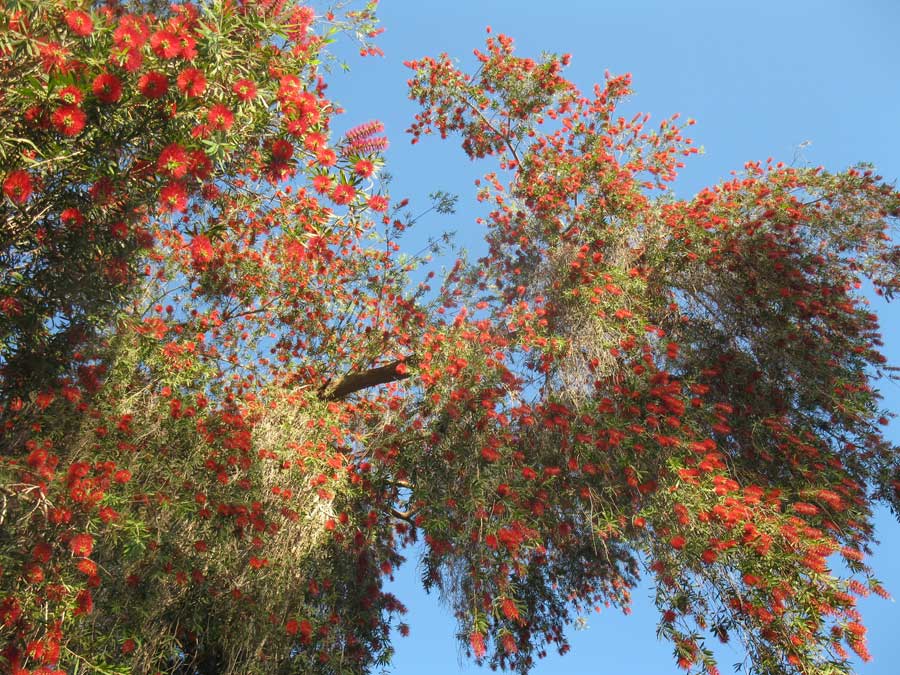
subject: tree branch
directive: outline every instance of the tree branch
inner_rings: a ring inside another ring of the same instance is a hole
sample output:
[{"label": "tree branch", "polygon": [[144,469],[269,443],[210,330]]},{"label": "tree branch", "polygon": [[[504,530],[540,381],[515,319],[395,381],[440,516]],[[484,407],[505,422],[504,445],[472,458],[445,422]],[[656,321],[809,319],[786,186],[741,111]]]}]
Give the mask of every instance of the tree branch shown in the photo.
[{"label": "tree branch", "polygon": [[412,357],[405,360],[396,360],[382,366],[375,367],[363,372],[355,373],[347,373],[334,388],[321,394],[321,398],[327,401],[339,401],[356,392],[367,388],[405,379],[410,376],[408,372],[398,372],[397,368],[402,365],[412,365],[415,359]]}]

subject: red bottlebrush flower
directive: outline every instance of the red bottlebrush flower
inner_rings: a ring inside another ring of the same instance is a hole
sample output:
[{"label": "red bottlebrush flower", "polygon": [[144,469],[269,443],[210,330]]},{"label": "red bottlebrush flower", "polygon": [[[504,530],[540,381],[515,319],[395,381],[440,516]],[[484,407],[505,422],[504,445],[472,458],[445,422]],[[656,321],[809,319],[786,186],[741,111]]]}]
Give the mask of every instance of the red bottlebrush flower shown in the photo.
[{"label": "red bottlebrush flower", "polygon": [[232,111],[222,104],[215,104],[208,111],[207,117],[210,127],[217,130],[228,131],[234,123],[234,116]]},{"label": "red bottlebrush flower", "polygon": [[292,157],[294,150],[293,144],[284,139],[276,139],[272,144],[271,151],[273,159],[279,162],[286,162]]},{"label": "red bottlebrush flower", "polygon": [[110,234],[116,239],[123,240],[127,238],[128,234],[128,228],[126,224],[121,221],[113,223],[110,227]]},{"label": "red bottlebrush flower", "polygon": [[374,195],[369,198],[368,203],[368,207],[372,210],[378,212],[383,212],[387,210],[388,206],[388,200],[384,197],[380,195]]},{"label": "red bottlebrush flower", "polygon": [[54,71],[58,71],[65,74],[71,70],[71,65],[68,59],[70,52],[57,42],[48,42],[46,43],[40,43],[38,47],[42,62],[42,67],[45,73],[50,73]]},{"label": "red bottlebrush flower", "polygon": [[121,469],[116,471],[113,477],[114,481],[119,484],[125,484],[129,482],[132,478],[132,474],[129,470],[125,469]]},{"label": "red bottlebrush flower", "polygon": [[333,149],[327,148],[322,148],[316,154],[316,160],[322,167],[333,166],[336,162],[336,155]]},{"label": "red bottlebrush flower", "polygon": [[83,99],[83,93],[79,88],[73,85],[69,85],[60,90],[57,95],[62,102],[69,105],[79,105]]},{"label": "red bottlebrush flower", "polygon": [[146,20],[143,17],[127,14],[121,17],[120,22],[113,34],[114,43],[118,46],[130,46],[139,47],[143,46],[149,35],[149,31]]},{"label": "red bottlebrush flower", "polygon": [[80,557],[89,557],[93,549],[93,545],[94,541],[92,535],[85,533],[80,533],[73,536],[69,542],[69,547],[73,555]]},{"label": "red bottlebrush flower", "polygon": [[321,174],[314,177],[312,183],[315,190],[320,194],[324,194],[330,191],[332,183],[332,178],[326,174]]},{"label": "red bottlebrush flower", "polygon": [[504,633],[500,639],[500,643],[506,653],[511,654],[517,653],[518,649],[515,639],[512,635],[508,633]]},{"label": "red bottlebrush flower", "polygon": [[160,209],[164,212],[182,212],[187,208],[188,195],[186,187],[180,182],[176,181],[168,184],[160,191]]},{"label": "red bottlebrush flower", "polygon": [[35,105],[28,108],[23,115],[23,117],[28,124],[43,130],[49,129],[50,125],[49,115],[43,106],[39,105]]},{"label": "red bottlebrush flower", "polygon": [[496,462],[500,458],[500,454],[495,448],[489,447],[483,447],[481,450],[481,455],[484,460],[488,462]]},{"label": "red bottlebrush flower", "polygon": [[159,30],[152,35],[150,39],[150,47],[159,58],[168,59],[173,59],[181,55],[182,47],[180,39],[173,32],[166,30]]},{"label": "red bottlebrush flower", "polygon": [[685,545],[686,541],[683,536],[678,535],[674,537],[670,540],[671,546],[677,550],[681,550]]},{"label": "red bottlebrush flower", "polygon": [[96,205],[107,205],[111,202],[113,194],[113,182],[107,177],[100,177],[89,189],[89,194]]},{"label": "red bottlebrush flower", "polygon": [[187,35],[182,35],[178,37],[180,48],[180,54],[182,58],[188,61],[192,61],[197,56],[196,41],[195,39]]},{"label": "red bottlebrush flower", "polygon": [[92,90],[97,99],[102,103],[107,104],[115,103],[120,100],[122,93],[122,86],[120,81],[116,76],[109,73],[102,73],[94,79],[92,86]]},{"label": "red bottlebrush flower", "polygon": [[146,98],[153,99],[158,99],[162,97],[167,93],[168,87],[168,78],[162,73],[153,71],[145,74],[141,76],[138,82],[138,87],[140,91]]},{"label": "red bottlebrush flower", "polygon": [[372,154],[386,150],[388,145],[387,138],[374,135],[383,132],[384,126],[381,122],[373,121],[353,128],[345,134],[345,153]]},{"label": "red bottlebrush flower", "polygon": [[296,635],[299,629],[299,624],[297,620],[291,618],[285,625],[285,629],[288,635]]},{"label": "red bottlebrush flower", "polygon": [[68,209],[63,209],[63,212],[59,214],[59,219],[62,224],[69,228],[75,230],[79,230],[84,223],[84,217],[78,209],[69,207]]},{"label": "red bottlebrush flower", "polygon": [[207,82],[204,74],[199,70],[195,68],[186,68],[179,73],[176,82],[178,89],[185,95],[189,97],[199,97],[205,92]]},{"label": "red bottlebrush flower", "polygon": [[484,637],[481,633],[477,632],[470,633],[470,644],[473,652],[476,659],[481,659],[486,653],[486,649]]},{"label": "red bottlebrush flower", "polygon": [[347,142],[351,142],[360,139],[373,136],[384,131],[384,124],[378,121],[370,121],[352,128],[345,133],[345,138]]},{"label": "red bottlebrush flower", "polygon": [[190,246],[190,252],[194,266],[201,269],[207,266],[213,260],[215,253],[210,239],[206,235],[198,234],[192,240]]},{"label": "red bottlebrush flower", "polygon": [[91,17],[85,12],[78,10],[70,10],[65,13],[65,21],[70,30],[77,35],[81,37],[89,36],[92,32],[94,27]]},{"label": "red bottlebrush flower", "polygon": [[212,171],[212,162],[203,150],[196,150],[190,153],[189,162],[189,170],[192,176],[200,180],[204,180],[210,176]]},{"label": "red bottlebrush flower", "polygon": [[88,576],[96,576],[98,568],[95,562],[86,558],[81,560],[77,563],[76,567],[79,571]]},{"label": "red bottlebrush flower", "polygon": [[85,588],[76,595],[76,608],[73,613],[74,615],[89,614],[93,611],[93,600],[91,592]]},{"label": "red bottlebrush flower", "polygon": [[326,145],[327,139],[325,135],[320,133],[309,133],[303,138],[304,147],[311,152],[317,152]]},{"label": "red bottlebrush flower", "polygon": [[59,107],[51,116],[51,122],[60,134],[71,137],[78,135],[84,129],[87,117],[85,113],[78,106],[72,105],[67,105]]},{"label": "red bottlebrush flower", "polygon": [[32,557],[36,562],[45,563],[49,561],[52,555],[52,548],[49,544],[41,542],[35,545],[32,550]]},{"label": "red bottlebrush flower", "polygon": [[22,610],[21,603],[15,597],[7,596],[0,603],[0,625],[10,628],[14,626],[19,620],[22,614]]},{"label": "red bottlebrush flower", "polygon": [[300,97],[303,91],[303,86],[299,78],[294,75],[283,75],[279,81],[279,89],[277,93],[277,99],[282,103],[297,101]]},{"label": "red bottlebrush flower", "polygon": [[701,559],[707,564],[712,564],[717,560],[718,556],[717,552],[711,549],[706,549],[701,555]]},{"label": "red bottlebrush flower", "polygon": [[368,137],[352,141],[346,148],[347,152],[370,155],[384,152],[388,147],[389,143],[387,137]]},{"label": "red bottlebrush flower", "polygon": [[353,186],[348,184],[339,184],[334,190],[331,197],[334,202],[339,205],[345,205],[351,203],[355,196],[355,190]]},{"label": "red bottlebrush flower", "polygon": [[3,183],[3,190],[5,195],[13,202],[20,205],[26,203],[33,190],[32,180],[30,174],[24,170],[19,169],[11,172],[6,178]]},{"label": "red bottlebrush flower", "polygon": [[248,79],[241,79],[234,83],[232,89],[240,101],[245,102],[252,100],[257,94],[257,88],[254,82]]},{"label": "red bottlebrush flower", "polygon": [[513,600],[509,598],[504,598],[501,602],[501,610],[506,618],[512,620],[518,620],[520,615],[518,608]]},{"label": "red bottlebrush flower", "polygon": [[33,563],[25,566],[25,579],[32,584],[39,584],[44,581],[45,576],[43,569],[38,565]]},{"label": "red bottlebrush flower", "polygon": [[371,161],[367,160],[360,160],[355,163],[354,167],[354,171],[359,175],[366,178],[372,175],[375,169],[374,165]]},{"label": "red bottlebrush flower", "polygon": [[287,23],[286,28],[292,39],[296,41],[306,34],[314,19],[315,15],[314,11],[312,7],[305,6],[297,8],[293,11]]},{"label": "red bottlebrush flower", "polygon": [[311,642],[312,628],[312,624],[307,620],[305,619],[300,622],[299,630],[301,638],[301,642],[304,644],[308,644]]},{"label": "red bottlebrush flower", "polygon": [[122,644],[121,648],[121,652],[126,655],[131,653],[136,649],[136,644],[134,640],[129,638],[125,640]]},{"label": "red bottlebrush flower", "polygon": [[176,179],[184,177],[187,173],[189,168],[189,156],[185,149],[177,143],[172,143],[164,148],[160,154],[157,161],[157,170],[161,173]]}]

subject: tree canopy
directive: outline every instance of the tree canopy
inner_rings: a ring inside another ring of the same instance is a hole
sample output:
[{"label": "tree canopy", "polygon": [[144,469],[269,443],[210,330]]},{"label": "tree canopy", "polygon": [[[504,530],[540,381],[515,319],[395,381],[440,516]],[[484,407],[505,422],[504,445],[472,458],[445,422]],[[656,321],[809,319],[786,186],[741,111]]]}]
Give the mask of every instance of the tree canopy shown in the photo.
[{"label": "tree canopy", "polygon": [[[390,197],[384,168],[385,128],[375,120],[336,136],[330,129],[340,104],[327,98],[329,44],[342,35],[359,40],[361,54],[378,54],[375,3],[313,8],[292,0],[109,1],[10,0],[0,16],[0,665],[11,673],[169,673],[173,674],[366,673],[390,662],[392,630],[406,633],[403,603],[382,586],[414,542],[422,545],[422,583],[451,603],[464,647],[476,661],[525,674],[549,648],[567,651],[566,626],[597,604],[625,605],[639,577],[652,578],[660,614],[658,634],[672,643],[677,665],[692,673],[717,673],[708,639],[740,639],[755,673],[833,675],[852,671],[847,650],[868,657],[857,597],[886,593],[867,565],[877,502],[900,513],[900,453],[881,434],[889,416],[873,383],[891,370],[882,356],[878,322],[862,295],[867,287],[890,298],[900,287],[900,251],[891,238],[900,212],[900,194],[866,165],[840,171],[749,162],[740,174],[682,200],[669,188],[684,160],[697,152],[677,114],[651,127],[648,116],[622,117],[616,106],[632,92],[630,76],[610,76],[586,94],[563,76],[569,56],[518,57],[508,36],[489,34],[474,72],[464,72],[446,54],[410,62],[409,95],[421,109],[409,129],[413,142],[457,138],[467,156],[487,165],[478,193],[488,251],[479,261],[460,257],[443,273],[405,246],[405,200]],[[453,197],[439,194],[434,208],[452,209]]]}]

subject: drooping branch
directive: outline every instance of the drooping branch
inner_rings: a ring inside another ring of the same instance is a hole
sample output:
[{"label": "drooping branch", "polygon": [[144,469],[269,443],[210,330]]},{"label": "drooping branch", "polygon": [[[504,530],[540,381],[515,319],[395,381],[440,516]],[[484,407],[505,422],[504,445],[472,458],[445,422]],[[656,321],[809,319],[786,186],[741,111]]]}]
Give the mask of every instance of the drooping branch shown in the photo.
[{"label": "drooping branch", "polygon": [[321,394],[322,398],[327,401],[339,401],[358,391],[383,384],[405,379],[410,376],[405,367],[414,363],[414,357],[403,360],[395,360],[385,365],[372,368],[363,372],[349,373],[342,378],[334,388]]}]

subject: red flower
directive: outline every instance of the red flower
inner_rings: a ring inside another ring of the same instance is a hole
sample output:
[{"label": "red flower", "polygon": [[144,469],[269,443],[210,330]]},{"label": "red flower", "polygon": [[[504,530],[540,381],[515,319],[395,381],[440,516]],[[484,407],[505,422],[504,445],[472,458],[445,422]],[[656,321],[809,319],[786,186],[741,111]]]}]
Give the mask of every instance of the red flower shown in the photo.
[{"label": "red flower", "polygon": [[78,106],[72,105],[67,105],[59,107],[51,116],[51,122],[62,135],[69,136],[76,136],[83,130],[87,119],[86,114]]},{"label": "red flower", "polygon": [[500,457],[500,453],[494,448],[487,446],[481,449],[481,455],[484,460],[488,462],[493,462],[497,461]]},{"label": "red flower", "polygon": [[126,239],[128,235],[128,230],[127,225],[123,222],[119,221],[114,223],[110,227],[110,232],[113,237],[117,239],[122,240]]},{"label": "red flower", "polygon": [[355,195],[355,190],[353,186],[348,184],[340,184],[333,190],[332,199],[337,205],[345,205],[351,203]]},{"label": "red flower", "polygon": [[32,556],[34,560],[41,563],[45,563],[49,561],[52,555],[52,549],[49,544],[41,542],[35,545],[32,551]]},{"label": "red flower", "polygon": [[38,48],[41,58],[44,72],[49,74],[56,70],[62,73],[68,73],[71,69],[71,63],[67,60],[71,52],[57,42],[48,42],[46,43],[39,43]]},{"label": "red flower", "polygon": [[179,73],[176,82],[179,90],[184,94],[190,97],[198,97],[204,93],[206,86],[206,81],[205,77],[201,71],[195,68],[187,68]]},{"label": "red flower", "polygon": [[168,87],[168,79],[164,74],[157,72],[150,72],[141,76],[138,82],[138,88],[145,97],[151,99],[157,99],[162,97],[166,94]]},{"label": "red flower", "polygon": [[92,535],[85,533],[75,534],[70,540],[69,545],[70,549],[75,556],[86,557],[90,555],[92,551],[94,541]]},{"label": "red flower", "polygon": [[355,163],[354,167],[354,171],[359,175],[363,177],[367,177],[371,176],[374,172],[375,167],[371,161],[367,160],[360,160]]},{"label": "red flower", "polygon": [[55,394],[51,391],[43,391],[38,393],[36,399],[36,404],[40,410],[46,410],[52,403],[55,398]]},{"label": "red flower", "polygon": [[27,201],[33,190],[33,187],[30,175],[24,170],[19,169],[11,172],[4,181],[3,186],[3,190],[5,195],[16,204],[23,204]]},{"label": "red flower", "polygon": [[101,103],[110,104],[117,102],[121,98],[122,92],[122,88],[120,80],[114,75],[107,73],[102,73],[95,78],[92,85],[92,90],[94,94]]},{"label": "red flower", "polygon": [[254,82],[248,79],[243,79],[236,81],[232,88],[232,89],[237,96],[239,100],[246,102],[254,98],[257,93],[257,88]]},{"label": "red flower", "polygon": [[93,30],[93,23],[91,17],[85,12],[78,10],[71,10],[65,13],[65,21],[70,30],[78,36],[85,37],[91,34]]},{"label": "red flower", "polygon": [[288,141],[284,139],[277,139],[272,144],[271,150],[273,159],[280,162],[285,162],[292,157],[294,149],[293,145]]},{"label": "red flower", "polygon": [[83,99],[83,94],[79,88],[73,85],[69,85],[60,90],[57,95],[64,103],[71,105],[79,105]]},{"label": "red flower", "polygon": [[76,597],[76,608],[73,613],[74,615],[89,614],[93,611],[93,600],[91,592],[86,589],[79,592]]},{"label": "red flower", "polygon": [[312,182],[314,190],[321,194],[327,193],[330,189],[332,184],[332,178],[326,174],[321,174],[314,177]]},{"label": "red flower", "polygon": [[178,38],[180,46],[180,53],[182,58],[189,61],[193,60],[197,55],[196,40],[188,35],[182,35]]},{"label": "red flower", "polygon": [[480,659],[485,655],[486,651],[484,636],[478,632],[474,632],[470,634],[470,644],[476,659]]},{"label": "red flower", "polygon": [[192,176],[200,180],[204,180],[211,175],[212,167],[212,163],[210,159],[203,150],[198,150],[191,152],[189,159],[189,170]]},{"label": "red flower", "polygon": [[195,267],[199,268],[203,268],[209,264],[213,259],[215,254],[211,241],[207,236],[200,234],[194,237],[190,245],[191,256]]},{"label": "red flower", "polygon": [[686,542],[685,538],[679,535],[677,535],[670,540],[670,545],[677,550],[681,550],[684,546]]},{"label": "red flower", "polygon": [[288,635],[295,635],[298,631],[299,627],[299,623],[294,619],[290,619],[285,625],[285,629]]},{"label": "red flower", "polygon": [[150,40],[150,45],[155,54],[160,58],[167,59],[172,59],[177,57],[181,54],[182,48],[181,42],[177,36],[171,32],[166,30],[160,30],[153,34]]},{"label": "red flower", "polygon": [[132,476],[130,471],[126,469],[121,469],[116,471],[114,475],[114,480],[116,483],[123,484],[127,483],[131,480]]},{"label": "red flower", "polygon": [[509,598],[504,598],[501,602],[501,609],[503,613],[508,619],[515,620],[520,617],[518,608],[513,600]]},{"label": "red flower", "polygon": [[380,195],[374,195],[369,198],[368,203],[368,207],[372,210],[378,212],[383,212],[387,210],[388,204],[388,200],[384,197]]},{"label": "red flower", "polygon": [[208,112],[207,117],[210,126],[214,129],[225,131],[229,130],[233,124],[234,118],[233,114],[224,104],[214,104]]},{"label": "red flower", "polygon": [[161,173],[169,176],[173,178],[181,178],[185,176],[189,167],[189,158],[187,152],[177,143],[172,143],[162,150],[159,156],[157,163],[157,170]]},{"label": "red flower", "polygon": [[186,209],[187,203],[187,189],[182,183],[175,181],[165,186],[160,192],[160,209],[164,212],[170,212],[175,211],[182,212]]},{"label": "red flower", "polygon": [[134,640],[129,638],[122,643],[121,650],[123,654],[128,654],[133,652],[136,648],[136,644]]},{"label": "red flower", "polygon": [[88,559],[84,559],[79,561],[76,567],[79,571],[88,576],[93,576],[97,574],[97,566],[95,562]]},{"label": "red flower", "polygon": [[308,620],[305,619],[300,622],[299,632],[300,630],[301,640],[304,644],[308,644],[311,642],[312,626]]}]

